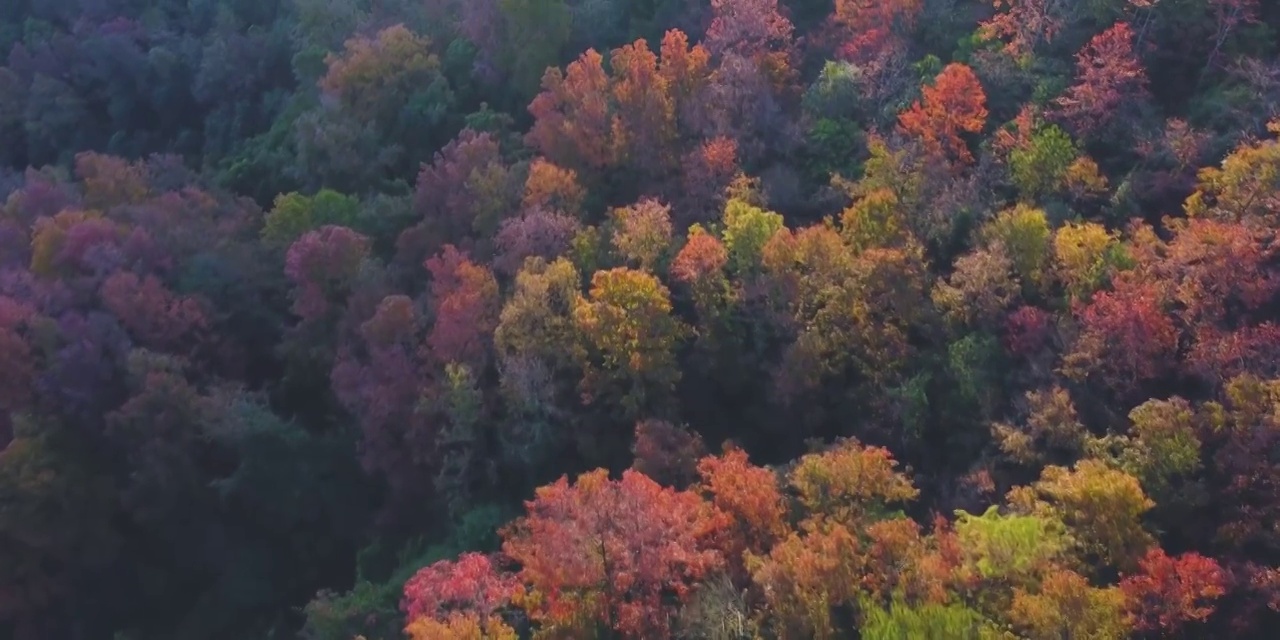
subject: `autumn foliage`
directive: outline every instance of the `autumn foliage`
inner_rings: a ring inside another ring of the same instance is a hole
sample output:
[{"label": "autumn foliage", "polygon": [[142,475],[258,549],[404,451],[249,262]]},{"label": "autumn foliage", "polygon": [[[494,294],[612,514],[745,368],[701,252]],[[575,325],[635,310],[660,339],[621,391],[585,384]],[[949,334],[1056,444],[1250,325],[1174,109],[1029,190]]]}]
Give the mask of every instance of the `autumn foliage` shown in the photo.
[{"label": "autumn foliage", "polygon": [[1065,640],[1274,637],[1280,613],[1280,16],[1273,3],[1245,0],[99,0],[5,3],[0,15],[0,639],[304,638],[308,640]]},{"label": "autumn foliage", "polygon": [[987,116],[986,97],[980,82],[969,67],[957,63],[946,66],[930,86],[923,87],[921,100],[914,102],[908,110],[899,115],[899,125],[904,132],[920,140],[930,152],[961,162],[970,162],[973,156],[961,134],[976,134],[984,128]]}]

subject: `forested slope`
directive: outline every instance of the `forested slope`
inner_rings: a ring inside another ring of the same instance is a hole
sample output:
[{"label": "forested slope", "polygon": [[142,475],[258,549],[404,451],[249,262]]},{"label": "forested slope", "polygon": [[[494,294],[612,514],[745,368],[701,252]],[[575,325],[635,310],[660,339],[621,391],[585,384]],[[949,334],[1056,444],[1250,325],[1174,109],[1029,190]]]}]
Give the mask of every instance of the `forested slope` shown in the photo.
[{"label": "forested slope", "polygon": [[1248,0],[0,0],[0,636],[22,640],[443,639],[1271,638],[1280,616],[1280,8]]}]

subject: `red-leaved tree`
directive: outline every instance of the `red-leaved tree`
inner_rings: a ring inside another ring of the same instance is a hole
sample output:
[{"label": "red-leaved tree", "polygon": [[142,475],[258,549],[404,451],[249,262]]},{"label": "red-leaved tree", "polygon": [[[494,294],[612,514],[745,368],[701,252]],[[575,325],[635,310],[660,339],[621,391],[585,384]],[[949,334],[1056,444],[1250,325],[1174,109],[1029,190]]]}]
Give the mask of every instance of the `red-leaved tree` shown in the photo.
[{"label": "red-leaved tree", "polygon": [[1119,22],[1110,28],[1094,37],[1077,55],[1077,81],[1056,103],[1062,116],[1077,135],[1086,136],[1093,134],[1115,122],[1120,115],[1131,113],[1147,96],[1147,75],[1134,49],[1134,33],[1127,22]]},{"label": "red-leaved tree", "polygon": [[600,624],[629,639],[670,637],[672,617],[697,582],[724,563],[720,553],[708,544],[718,520],[715,509],[694,493],[664,488],[637,471],[625,471],[620,480],[610,480],[604,469],[581,475],[572,484],[565,478],[537,490],[536,498],[527,503],[528,514],[503,531],[503,552],[521,564],[520,578],[528,590],[517,598],[535,622],[587,633],[590,628]]},{"label": "red-leaved tree", "polygon": [[1119,586],[1125,597],[1126,607],[1135,628],[1140,631],[1161,633],[1163,638],[1177,633],[1189,624],[1206,620],[1214,611],[1216,600],[1225,594],[1227,576],[1216,561],[1193,552],[1174,557],[1168,557],[1162,549],[1151,549],[1140,562],[1140,573],[1123,578]]}]

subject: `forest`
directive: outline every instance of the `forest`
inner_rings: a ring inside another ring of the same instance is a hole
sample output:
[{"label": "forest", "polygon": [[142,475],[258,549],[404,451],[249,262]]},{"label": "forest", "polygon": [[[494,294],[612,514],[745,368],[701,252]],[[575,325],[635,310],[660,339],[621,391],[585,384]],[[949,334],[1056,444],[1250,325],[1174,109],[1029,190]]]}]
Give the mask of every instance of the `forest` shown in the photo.
[{"label": "forest", "polygon": [[0,0],[0,637],[21,640],[1064,640],[1275,638],[1280,604],[1280,4],[1262,0]]}]

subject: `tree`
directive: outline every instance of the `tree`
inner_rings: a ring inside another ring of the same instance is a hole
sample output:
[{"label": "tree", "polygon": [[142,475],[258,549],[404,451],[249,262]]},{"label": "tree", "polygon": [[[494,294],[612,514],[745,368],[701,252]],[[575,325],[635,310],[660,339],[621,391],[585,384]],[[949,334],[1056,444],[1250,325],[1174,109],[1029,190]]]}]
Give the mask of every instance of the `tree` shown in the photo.
[{"label": "tree", "polygon": [[687,328],[672,315],[669,290],[650,274],[625,268],[617,268],[593,274],[589,296],[578,296],[573,307],[573,324],[582,341],[580,359],[585,372],[582,382],[584,397],[589,402],[608,394],[619,394],[623,411],[633,417],[647,407],[659,406],[668,398],[680,376],[675,357],[675,350]]},{"label": "tree", "polygon": [[724,230],[722,235],[724,244],[728,252],[728,265],[732,273],[741,274],[749,274],[759,269],[761,254],[765,245],[783,225],[782,215],[762,209],[740,199],[730,199],[725,206],[722,219]]},{"label": "tree", "polygon": [[564,169],[539,156],[530,165],[520,206],[526,211],[539,208],[577,218],[581,217],[583,202],[586,196],[585,190],[579,183],[577,173],[571,169]]},{"label": "tree", "polygon": [[1021,285],[1013,270],[1013,263],[1004,252],[1004,248],[998,245],[992,250],[979,250],[958,258],[953,272],[947,282],[938,284],[931,293],[934,301],[956,324],[992,328],[1007,315],[1010,305],[1020,297]]},{"label": "tree", "polygon": [[290,246],[286,254],[285,274],[295,286],[293,312],[306,321],[320,318],[333,306],[342,302],[370,249],[368,238],[345,227],[325,226],[313,231],[307,232]]},{"label": "tree", "polygon": [[1116,587],[1098,588],[1090,586],[1084,577],[1067,570],[1058,570],[1045,578],[1036,592],[1017,589],[1008,616],[1028,640],[1056,640],[1063,637],[1078,638],[1095,638],[1099,640],[1119,640],[1128,636],[1130,630],[1124,615],[1124,596]]},{"label": "tree", "polygon": [[634,205],[614,210],[612,216],[614,227],[612,238],[613,245],[620,255],[635,266],[646,271],[657,271],[670,248],[673,230],[670,207],[654,199],[644,199]]},{"label": "tree", "polygon": [[414,33],[401,23],[383,29],[372,35],[358,35],[347,40],[341,53],[331,54],[324,59],[328,69],[318,83],[321,90],[337,99],[340,111],[359,122],[369,124],[377,138],[406,153],[404,160],[416,160],[422,156],[411,155],[419,148],[427,150],[438,148],[454,131],[446,117],[455,99],[448,81],[444,76],[440,58],[432,52],[432,40]]},{"label": "tree", "polygon": [[641,420],[636,424],[632,448],[634,460],[631,468],[661,484],[680,490],[686,489],[697,479],[699,461],[706,452],[701,436],[687,428],[659,420]]},{"label": "tree", "polygon": [[404,593],[400,606],[410,623],[422,619],[441,621],[456,613],[475,615],[482,619],[492,616],[496,610],[506,605],[520,587],[514,575],[500,572],[495,566],[491,557],[472,552],[462,554],[456,561],[443,560],[419,570],[404,584]]},{"label": "tree", "polygon": [[501,47],[500,66],[507,72],[517,94],[522,101],[535,93],[542,73],[559,63],[562,48],[570,37],[572,18],[569,5],[563,0],[498,0],[497,4],[503,20]]},{"label": "tree", "polygon": [[837,525],[825,530],[816,530],[802,536],[794,532],[774,546],[765,558],[748,558],[753,582],[761,588],[773,628],[781,640],[796,640],[805,639],[831,640],[838,639],[835,612],[845,613],[857,603],[860,581],[866,574],[865,560],[857,537],[846,527]]},{"label": "tree", "polygon": [[973,157],[961,135],[965,133],[973,134],[981,132],[985,125],[987,116],[986,96],[981,84],[970,68],[964,64],[951,63],[935,78],[933,85],[922,87],[922,99],[914,102],[910,108],[899,115],[899,126],[907,134],[921,141],[931,153],[962,163],[972,162]]},{"label": "tree", "polygon": [[1166,400],[1150,400],[1134,408],[1128,415],[1131,425],[1128,436],[1111,436],[1106,444],[1118,445],[1117,462],[1120,468],[1140,479],[1145,491],[1155,499],[1160,508],[1176,508],[1180,499],[1189,498],[1178,490],[1194,479],[1201,469],[1202,443],[1197,432],[1200,420],[1190,403],[1178,396]]},{"label": "tree", "polygon": [[516,276],[514,291],[507,300],[499,316],[499,322],[494,332],[495,345],[503,357],[523,356],[542,360],[549,364],[565,364],[572,356],[572,348],[575,338],[574,311],[579,293],[581,275],[567,259],[561,258],[549,263],[534,257],[528,260]]},{"label": "tree", "polygon": [[790,21],[780,13],[777,0],[712,0],[712,20],[703,43],[712,56],[720,58],[729,53],[736,53],[748,58],[767,55],[773,53],[790,54],[794,28]]},{"label": "tree", "polygon": [[75,173],[80,179],[84,189],[84,206],[94,210],[102,210],[121,205],[139,204],[147,199],[150,194],[150,189],[147,183],[146,167],[143,162],[130,162],[122,158],[90,152],[86,152],[75,155]]},{"label": "tree", "polygon": [[677,141],[676,110],[668,77],[659,72],[658,58],[642,39],[613,51],[611,59],[611,88],[614,101],[614,113],[612,121],[612,139],[618,164],[641,174],[662,176],[675,165],[679,158],[674,146]]},{"label": "tree", "polygon": [[1087,459],[1079,462],[1072,469],[1056,466],[1046,466],[1037,482],[1030,486],[1014,488],[1007,496],[1011,505],[1020,512],[1056,519],[1065,524],[1083,558],[1102,566],[1115,567],[1125,571],[1133,569],[1154,541],[1142,526],[1142,517],[1154,504],[1145,494],[1136,478],[1096,460]]},{"label": "tree", "polygon": [[1127,22],[1120,22],[1094,37],[1077,55],[1077,83],[1055,102],[1061,115],[1079,135],[1090,136],[1104,129],[1123,113],[1132,113],[1145,98],[1147,90],[1147,75],[1134,50],[1133,31]]},{"label": "tree", "polygon": [[1274,521],[1280,505],[1274,498],[1272,488],[1280,484],[1280,470],[1271,462],[1269,454],[1280,440],[1280,423],[1274,413],[1275,399],[1280,397],[1280,383],[1245,374],[1228,381],[1223,390],[1224,401],[1208,403],[1201,410],[1207,419],[1199,434],[1206,452],[1206,473],[1211,491],[1222,514],[1219,518],[1215,541],[1235,554],[1246,553],[1244,549],[1280,549],[1280,537],[1266,523]]},{"label": "tree", "polygon": [[478,239],[485,239],[498,229],[499,219],[507,214],[518,198],[517,187],[502,159],[498,142],[491,134],[466,129],[435,155],[430,165],[424,165],[418,175],[414,195],[414,210],[421,218],[420,224],[402,234],[398,243],[399,259],[407,264],[411,261],[415,266],[447,244],[470,248]]},{"label": "tree", "polygon": [[66,628],[66,621],[50,625],[67,599],[75,595],[76,582],[93,569],[107,566],[115,559],[121,540],[111,521],[115,513],[115,490],[112,478],[93,465],[82,437],[59,424],[38,424],[25,416],[16,421],[13,440],[0,451],[0,497],[7,506],[0,514],[0,622],[15,626],[18,633],[30,629],[30,638],[47,637],[49,629]]},{"label": "tree", "polygon": [[481,618],[474,615],[452,614],[442,621],[428,618],[420,618],[410,623],[404,630],[411,640],[517,640],[519,635],[499,618]]},{"label": "tree", "polygon": [[1059,275],[1073,300],[1087,300],[1096,291],[1104,287],[1115,273],[1129,265],[1130,261],[1119,239],[1117,234],[1096,223],[1069,223],[1056,231],[1053,240],[1054,257]]},{"label": "tree", "polygon": [[707,546],[717,521],[713,508],[693,493],[664,488],[636,471],[624,471],[620,480],[610,480],[604,469],[581,475],[571,484],[566,477],[537,490],[535,499],[527,503],[528,514],[503,530],[503,551],[522,566],[518,576],[528,589],[516,599],[543,628],[579,635],[593,628],[605,628],[626,638],[667,637],[674,608],[688,598],[697,582],[724,563],[719,552]]},{"label": "tree", "polygon": [[957,640],[980,640],[999,637],[996,627],[977,612],[962,605],[946,605],[928,604],[917,606],[910,606],[895,600],[887,611],[874,606],[868,610],[866,623],[860,630],[860,637],[870,640],[895,640],[901,638],[949,638]]},{"label": "tree", "polygon": [[1019,58],[1031,55],[1036,47],[1053,41],[1064,25],[1066,14],[1070,9],[1070,3],[1062,0],[991,0],[997,12],[991,19],[981,24],[979,32],[984,38],[997,38],[1005,41],[1004,51]]},{"label": "tree", "polygon": [[344,226],[350,228],[356,227],[360,204],[357,199],[329,189],[323,189],[313,196],[305,196],[297,192],[276,195],[272,210],[266,214],[261,236],[264,241],[273,245],[287,246],[303,234],[319,227],[329,225]]},{"label": "tree", "polygon": [[201,338],[201,333],[210,327],[204,307],[197,298],[175,296],[154,275],[141,278],[131,272],[117,272],[103,282],[100,292],[103,306],[113,313],[140,346],[163,351],[179,352],[185,347],[189,353]]},{"label": "tree", "polygon": [[495,270],[508,275],[515,275],[529,258],[535,257],[552,262],[570,251],[574,237],[583,229],[576,218],[554,210],[537,206],[523,210],[519,215],[503,221],[494,240],[496,255],[494,262]]},{"label": "tree", "polygon": [[1233,32],[1238,30],[1242,25],[1255,24],[1259,22],[1260,14],[1260,8],[1257,0],[1209,0],[1209,4],[1213,12],[1216,24],[1216,31],[1213,41],[1213,46],[1205,66],[1206,70],[1213,68],[1224,46],[1230,38]]},{"label": "tree", "polygon": [[1162,549],[1153,549],[1140,561],[1140,573],[1126,576],[1118,587],[1124,595],[1132,626],[1139,631],[1176,634],[1184,630],[1187,625],[1205,621],[1214,612],[1215,601],[1226,593],[1227,575],[1214,560],[1193,552],[1174,557],[1168,557]]},{"label": "tree", "polygon": [[7,296],[0,296],[0,356],[7,365],[0,372],[0,401],[6,409],[0,413],[0,440],[6,444],[10,436],[10,414],[27,408],[34,399],[34,387],[37,371],[36,353],[26,339],[24,330],[35,317],[35,310],[30,306]]},{"label": "tree", "polygon": [[429,39],[416,35],[403,25],[396,25],[379,31],[374,37],[360,36],[346,40],[342,54],[331,54],[326,58],[327,72],[318,82],[322,89],[335,95],[357,115],[370,119],[387,119],[394,116],[389,112],[393,105],[403,105],[406,97],[416,86],[429,84],[439,75],[440,59],[430,51],[431,43]]},{"label": "tree", "polygon": [[[976,572],[977,576],[993,586],[1004,585],[1027,587],[1036,585],[1064,559],[1069,548],[1069,540],[1063,527],[1055,519],[1019,514],[999,514],[999,507],[992,505],[981,516],[958,511],[954,526],[958,544],[962,550],[965,564]],[[1007,596],[993,587],[979,600],[996,608],[992,613],[1001,611],[1000,607],[1007,606]]]},{"label": "tree", "polygon": [[408,501],[420,499],[422,493],[429,488],[437,436],[436,425],[430,424],[418,409],[426,386],[426,375],[419,354],[420,318],[412,300],[402,294],[383,298],[370,318],[359,325],[360,342],[339,352],[330,374],[330,386],[339,403],[356,418],[360,436],[359,459],[365,472],[383,477],[390,486],[392,497],[390,506],[393,511],[409,507]]},{"label": "tree", "polygon": [[875,2],[867,0],[836,0],[832,20],[846,32],[847,41],[842,50],[849,59],[860,62],[873,58],[893,48],[900,47],[915,25],[924,7],[924,0],[897,0],[890,2]]},{"label": "tree", "polygon": [[1024,201],[1034,202],[1039,198],[1052,195],[1066,184],[1069,172],[1079,156],[1071,137],[1055,125],[1050,124],[1037,130],[1026,143],[1012,150],[1009,155],[1009,164],[1011,176]]},{"label": "tree", "polygon": [[1024,286],[1024,290],[1033,291],[1043,285],[1045,273],[1051,257],[1051,233],[1046,214],[1043,210],[1024,205],[1019,205],[1001,212],[984,225],[979,234],[987,245],[999,245],[1012,262],[1015,271]]},{"label": "tree", "polygon": [[[1265,140],[1241,142],[1222,162],[1220,167],[1209,167],[1199,170],[1197,190],[1186,200],[1184,208],[1190,217],[1210,217],[1227,220],[1261,219],[1270,224],[1275,221],[1280,193],[1280,141],[1273,137]],[[1267,130],[1274,136],[1280,135],[1280,119],[1273,119],[1267,123]]]},{"label": "tree", "polygon": [[1029,408],[1029,414],[1022,428],[1002,423],[992,425],[992,433],[1004,453],[1020,463],[1031,465],[1046,459],[1073,459],[1085,449],[1087,431],[1078,419],[1076,410],[1070,396],[1065,389],[1056,386],[1050,389],[1027,392],[1026,397]]},{"label": "tree", "polygon": [[800,502],[806,511],[806,517],[816,525],[830,524],[854,527],[885,516],[888,506],[912,501],[920,494],[908,477],[895,469],[897,463],[887,449],[864,446],[855,439],[846,439],[827,452],[803,456],[789,475],[790,483],[800,495]]},{"label": "tree", "polygon": [[1095,376],[1115,391],[1125,393],[1136,390],[1141,384],[1157,379],[1170,371],[1176,354],[1178,335],[1172,320],[1164,311],[1167,297],[1159,283],[1144,283],[1130,277],[1122,277],[1115,282],[1113,290],[1098,292],[1087,305],[1077,305],[1076,314],[1081,326],[1080,335],[1064,359],[1064,369],[1077,380]]},{"label": "tree", "polygon": [[695,286],[710,281],[715,281],[717,275],[721,274],[729,259],[728,251],[723,243],[713,235],[700,226],[690,227],[688,236],[683,246],[672,262],[670,272],[675,281]]},{"label": "tree", "polygon": [[433,326],[427,338],[427,347],[436,362],[465,364],[474,372],[483,372],[490,359],[492,332],[497,325],[501,302],[497,281],[491,271],[474,263],[464,254],[451,245],[446,245],[443,252],[427,260],[425,266],[432,276],[431,292],[435,317]]},{"label": "tree", "polygon": [[530,104],[528,109],[535,121],[525,137],[526,143],[557,166],[576,171],[580,175],[594,175],[611,163],[613,149],[609,99],[609,79],[604,70],[602,56],[593,50],[587,50],[562,72],[556,67],[548,68],[542,80],[542,91]]},{"label": "tree", "polygon": [[905,219],[904,208],[891,188],[881,187],[867,193],[861,197],[842,213],[840,218],[841,234],[856,252],[862,252],[872,248],[898,247],[906,244],[911,234]]},{"label": "tree", "polygon": [[675,214],[677,220],[682,227],[689,224],[709,222],[717,218],[725,208],[725,192],[739,172],[737,142],[727,136],[718,136],[705,141],[695,149],[686,153],[682,161],[682,175],[683,197],[677,204]]},{"label": "tree", "polygon": [[790,530],[787,521],[787,506],[778,484],[777,475],[771,470],[751,464],[746,453],[740,449],[728,447],[721,456],[706,456],[696,464],[701,480],[695,488],[709,495],[712,504],[730,519],[723,531],[723,540],[719,545],[735,575],[741,579],[746,554],[763,555]]},{"label": "tree", "polygon": [[701,44],[690,45],[688,35],[679,29],[670,29],[664,34],[660,46],[659,73],[666,82],[668,92],[674,103],[673,109],[679,119],[687,118],[686,110],[697,105],[697,100],[708,82],[711,72],[710,52]]},{"label": "tree", "polygon": [[1174,236],[1163,248],[1162,260],[1153,265],[1154,274],[1169,281],[1172,287],[1172,296],[1181,308],[1179,315],[1185,326],[1194,328],[1211,327],[1236,324],[1253,316],[1280,292],[1280,278],[1270,263],[1276,250],[1261,230],[1246,224],[1199,218],[1183,220],[1169,220],[1167,226]]}]

